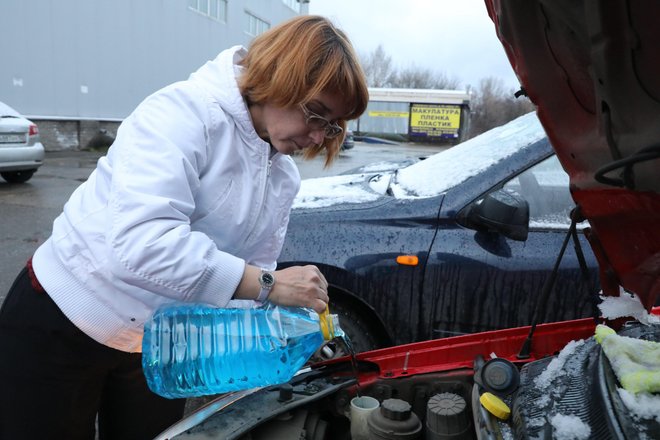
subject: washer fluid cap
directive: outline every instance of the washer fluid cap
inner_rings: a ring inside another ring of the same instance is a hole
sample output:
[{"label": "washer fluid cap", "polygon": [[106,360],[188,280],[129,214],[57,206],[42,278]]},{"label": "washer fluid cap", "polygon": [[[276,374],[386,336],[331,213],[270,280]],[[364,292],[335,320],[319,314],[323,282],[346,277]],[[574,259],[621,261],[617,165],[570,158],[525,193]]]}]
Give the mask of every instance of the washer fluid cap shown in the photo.
[{"label": "washer fluid cap", "polygon": [[502,420],[507,420],[511,413],[511,411],[507,404],[498,397],[493,394],[489,392],[486,392],[481,395],[479,400],[482,405],[492,414],[498,418]]}]

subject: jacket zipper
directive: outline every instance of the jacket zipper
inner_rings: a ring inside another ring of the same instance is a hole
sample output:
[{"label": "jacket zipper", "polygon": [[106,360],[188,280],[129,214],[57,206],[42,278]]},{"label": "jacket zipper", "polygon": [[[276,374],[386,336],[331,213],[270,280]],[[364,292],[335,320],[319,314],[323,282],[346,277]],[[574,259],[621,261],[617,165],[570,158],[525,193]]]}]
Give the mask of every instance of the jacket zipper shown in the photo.
[{"label": "jacket zipper", "polygon": [[248,244],[256,229],[259,224],[258,220],[261,216],[264,210],[267,194],[268,181],[271,174],[272,159],[269,159],[267,165],[266,174],[266,178],[262,187],[262,197],[257,216],[256,215],[254,223],[252,226],[245,240],[245,243]]}]

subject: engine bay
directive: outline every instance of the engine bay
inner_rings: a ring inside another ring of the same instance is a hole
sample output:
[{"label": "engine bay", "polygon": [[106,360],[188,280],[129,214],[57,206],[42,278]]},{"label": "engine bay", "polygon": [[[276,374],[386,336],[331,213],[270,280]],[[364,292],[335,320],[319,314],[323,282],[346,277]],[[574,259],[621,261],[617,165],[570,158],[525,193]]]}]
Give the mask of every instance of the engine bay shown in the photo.
[{"label": "engine bay", "polygon": [[[358,361],[360,383],[356,379],[349,361],[326,364],[298,375],[288,383],[259,390],[219,409],[212,410],[213,403],[188,417],[195,425],[175,435],[172,430],[159,438],[268,440],[289,439],[351,439],[357,423],[366,423],[362,430],[368,439],[541,439],[562,438],[561,431],[566,429],[590,439],[651,439],[660,437],[660,418],[637,413],[618,381],[600,345],[592,337],[571,342],[558,354],[529,362],[514,363],[501,358],[475,359],[474,368],[460,368],[444,371],[405,375],[389,378],[368,361]],[[618,334],[638,339],[660,342],[660,326],[632,323],[625,326]],[[374,398],[379,405],[359,422],[350,407],[356,397]],[[660,396],[649,394],[651,398],[660,402]]]}]

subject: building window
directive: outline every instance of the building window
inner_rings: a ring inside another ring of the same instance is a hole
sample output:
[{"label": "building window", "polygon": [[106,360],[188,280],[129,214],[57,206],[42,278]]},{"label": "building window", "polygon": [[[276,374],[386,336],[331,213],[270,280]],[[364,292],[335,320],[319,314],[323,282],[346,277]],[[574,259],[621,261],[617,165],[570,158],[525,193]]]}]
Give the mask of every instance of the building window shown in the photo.
[{"label": "building window", "polygon": [[227,0],[188,0],[189,8],[201,14],[218,21],[227,22]]},{"label": "building window", "polygon": [[256,36],[262,33],[270,28],[270,24],[263,20],[246,11],[245,10],[246,18],[245,32],[252,36]]},{"label": "building window", "polygon": [[300,2],[297,0],[282,0],[284,4],[293,10],[298,13],[300,13]]}]

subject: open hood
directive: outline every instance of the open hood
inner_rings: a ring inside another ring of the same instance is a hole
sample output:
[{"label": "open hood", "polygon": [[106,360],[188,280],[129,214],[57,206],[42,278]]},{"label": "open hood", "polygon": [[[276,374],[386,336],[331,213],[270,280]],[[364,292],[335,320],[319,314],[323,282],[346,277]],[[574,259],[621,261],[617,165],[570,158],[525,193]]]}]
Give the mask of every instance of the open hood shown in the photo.
[{"label": "open hood", "polygon": [[560,161],[570,177],[572,194],[583,216],[589,220],[591,227],[588,237],[600,265],[603,294],[617,297],[621,287],[638,295],[647,309],[652,307],[660,291],[660,58],[657,53],[660,48],[660,2],[646,1],[491,0],[485,0],[489,14],[495,25],[497,34],[521,83],[522,89],[537,107],[537,112]]}]

